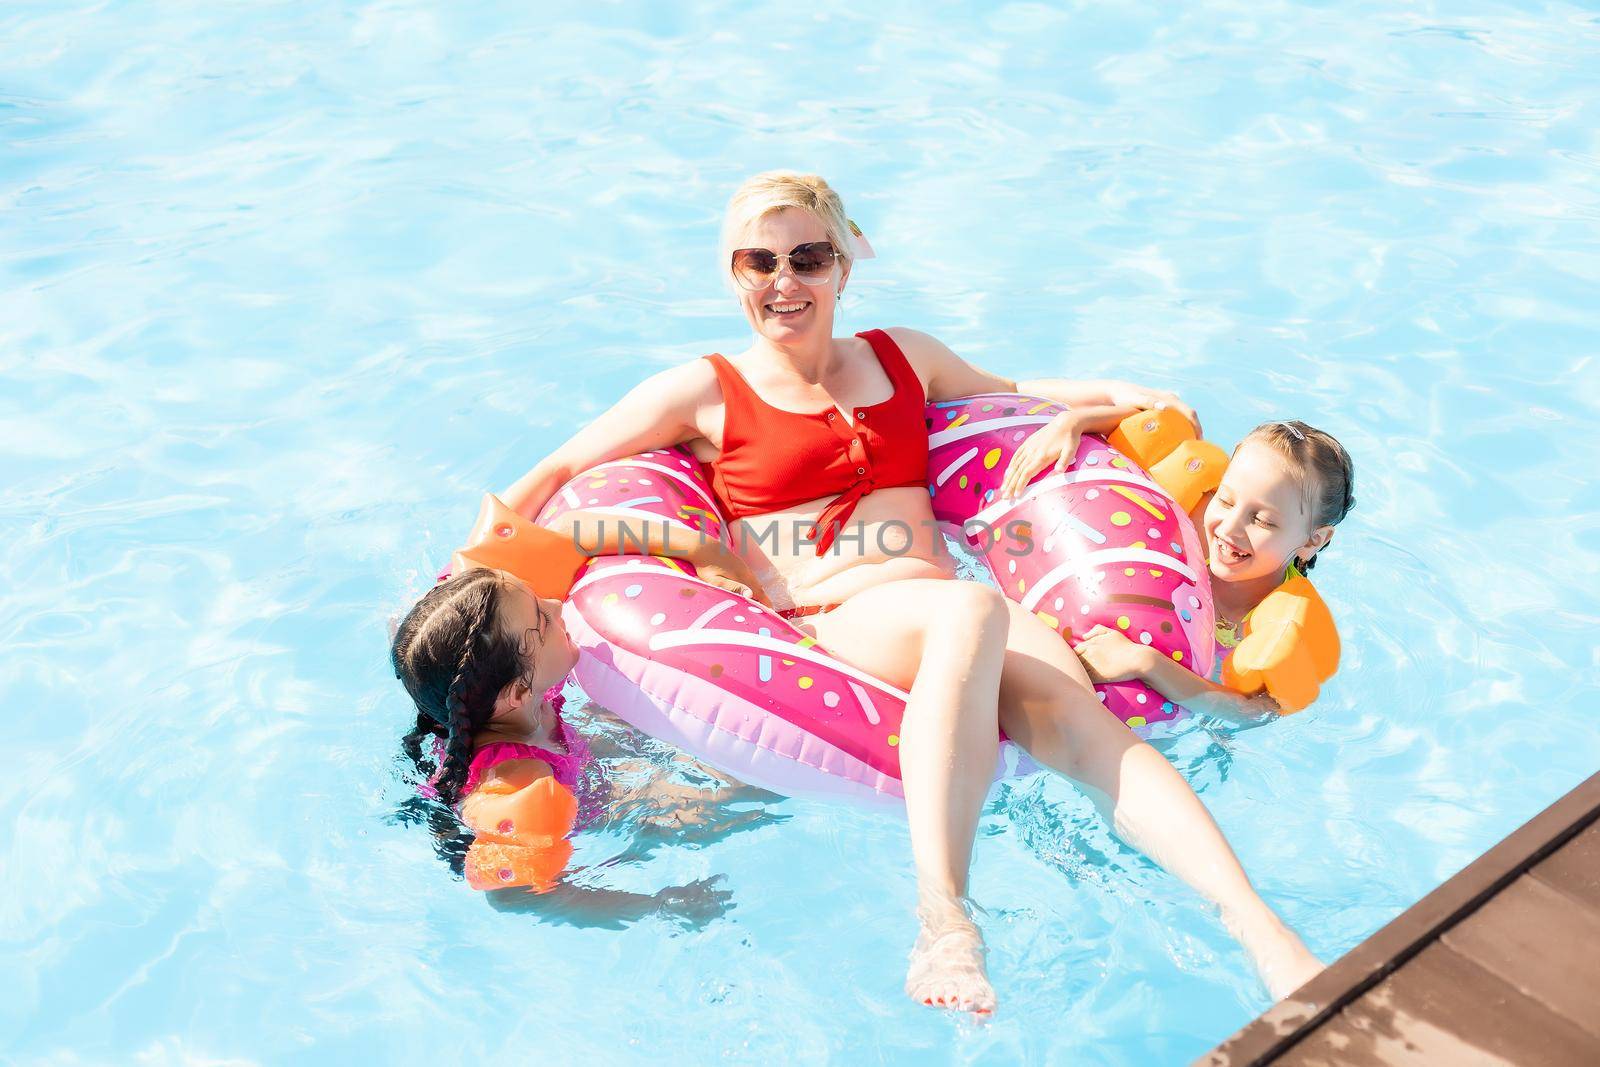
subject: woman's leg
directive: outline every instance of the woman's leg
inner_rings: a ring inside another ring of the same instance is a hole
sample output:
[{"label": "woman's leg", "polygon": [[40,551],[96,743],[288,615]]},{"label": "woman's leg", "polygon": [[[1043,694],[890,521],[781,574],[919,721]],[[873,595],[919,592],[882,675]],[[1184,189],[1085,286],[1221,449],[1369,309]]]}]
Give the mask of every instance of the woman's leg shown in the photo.
[{"label": "woman's leg", "polygon": [[1009,623],[1004,598],[988,586],[935,579],[907,579],[864,590],[836,609],[812,620],[812,630],[820,645],[845,662],[909,691],[898,749],[919,892],[920,934],[908,974],[907,993],[917,1000],[966,1010],[991,1011],[995,1001],[984,971],[982,940],[964,908],[973,840],[998,759],[997,697]]},{"label": "woman's leg", "polygon": [[1000,694],[1000,723],[1008,736],[1041,763],[1079,783],[1119,835],[1220,907],[1224,923],[1250,954],[1275,999],[1291,992],[1323,967],[1259,897],[1218,826],[1182,775],[1162,756],[1135,735],[1100,704],[1076,655],[1054,630],[1019,605],[1008,601],[1010,624]]}]

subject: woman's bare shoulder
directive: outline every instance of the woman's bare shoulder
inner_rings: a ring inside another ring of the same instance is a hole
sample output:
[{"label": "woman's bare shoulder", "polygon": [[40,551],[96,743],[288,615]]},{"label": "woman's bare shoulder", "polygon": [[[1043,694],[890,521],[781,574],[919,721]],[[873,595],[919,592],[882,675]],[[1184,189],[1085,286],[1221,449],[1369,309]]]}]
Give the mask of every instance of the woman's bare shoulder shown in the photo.
[{"label": "woman's bare shoulder", "polygon": [[942,342],[928,333],[908,327],[898,326],[885,328],[884,332],[896,343],[907,358],[920,372],[954,357],[954,353]]},{"label": "woman's bare shoulder", "polygon": [[907,327],[898,326],[885,328],[884,332],[895,342],[922,384],[925,395],[929,393],[931,384],[938,376],[940,371],[954,356],[950,349],[936,338],[924,332]]},{"label": "woman's bare shoulder", "polygon": [[649,376],[636,386],[636,390],[647,390],[657,396],[670,401],[702,402],[707,399],[721,399],[716,371],[709,359],[699,357],[663,369]]},{"label": "woman's bare shoulder", "polygon": [[708,426],[716,421],[712,416],[724,401],[715,368],[708,359],[697,358],[658,371],[639,382],[616,407],[625,420],[635,426],[650,422],[667,422],[677,429],[674,443],[686,443],[697,437],[707,436]]},{"label": "woman's bare shoulder", "polygon": [[901,348],[910,354],[909,350],[914,348],[920,351],[937,350],[949,351],[947,347],[935,337],[923,331],[903,326],[885,327],[883,332],[887,333]]}]

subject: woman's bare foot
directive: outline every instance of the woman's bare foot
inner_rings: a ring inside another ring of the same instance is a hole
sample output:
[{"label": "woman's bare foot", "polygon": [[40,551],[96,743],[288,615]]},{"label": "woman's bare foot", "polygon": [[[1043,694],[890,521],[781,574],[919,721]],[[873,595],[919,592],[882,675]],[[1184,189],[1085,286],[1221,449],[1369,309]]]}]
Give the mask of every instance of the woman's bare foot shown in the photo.
[{"label": "woman's bare foot", "polygon": [[975,923],[966,914],[931,916],[923,912],[918,938],[911,953],[905,988],[908,995],[922,1004],[981,1014],[993,1013],[996,997],[986,975],[984,941]]},{"label": "woman's bare foot", "polygon": [[1225,925],[1250,956],[1259,976],[1275,1002],[1285,998],[1324,969],[1325,965],[1312,954],[1299,937],[1271,912],[1249,924],[1224,915]]}]

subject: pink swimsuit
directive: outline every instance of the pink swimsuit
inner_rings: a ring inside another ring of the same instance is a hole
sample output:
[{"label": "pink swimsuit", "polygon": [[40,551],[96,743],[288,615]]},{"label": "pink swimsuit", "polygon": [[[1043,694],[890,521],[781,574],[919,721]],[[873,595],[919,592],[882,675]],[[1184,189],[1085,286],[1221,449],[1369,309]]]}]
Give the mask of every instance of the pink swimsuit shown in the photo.
[{"label": "pink swimsuit", "polygon": [[[474,791],[488,772],[500,763],[517,759],[539,759],[549,764],[556,782],[576,793],[579,803],[578,826],[583,826],[593,821],[599,810],[601,801],[592,787],[585,786],[584,770],[593,759],[588,744],[567,722],[561,714],[565,702],[559,684],[545,693],[544,699],[550,703],[557,716],[557,735],[565,752],[561,753],[539,746],[517,742],[492,742],[475,750],[461,794],[464,798]],[[423,790],[425,795],[436,796],[431,779]],[[436,742],[438,758],[442,759],[444,743],[442,739]]]},{"label": "pink swimsuit", "polygon": [[477,749],[471,762],[462,795],[470,794],[479,784],[486,773],[502,762],[520,759],[539,759],[549,764],[558,783],[576,792],[578,788],[582,771],[591,758],[587,744],[563,718],[557,718],[557,735],[566,750],[564,754],[543,747],[517,742],[492,742]]}]

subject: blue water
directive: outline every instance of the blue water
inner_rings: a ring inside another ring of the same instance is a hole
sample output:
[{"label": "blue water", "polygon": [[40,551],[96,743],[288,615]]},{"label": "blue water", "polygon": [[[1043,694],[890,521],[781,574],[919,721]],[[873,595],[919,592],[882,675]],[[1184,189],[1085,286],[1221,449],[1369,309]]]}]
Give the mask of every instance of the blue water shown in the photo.
[{"label": "blue water", "polygon": [[1268,898],[1329,959],[1351,947],[1600,765],[1596,670],[1600,353],[1600,13],[1587,4],[1234,4],[1135,14],[1114,6],[801,5],[163,4],[11,0],[0,12],[0,679],[9,742],[0,855],[0,1050],[18,1062],[529,1062],[556,1053],[578,1062],[1186,1062],[1267,1005],[1239,952],[1196,897],[1110,837],[1065,783],[1029,779],[995,797],[974,870],[1003,1011],[985,1027],[914,1008],[899,995],[914,894],[903,824],[888,816],[785,801],[716,840],[639,837],[628,815],[579,844],[588,886],[667,899],[666,911],[613,923],[563,908],[508,914],[453,879],[424,830],[404,824],[396,740],[410,714],[385,662],[387,618],[414,597],[472,521],[481,491],[502,486],[654,368],[741,343],[745,328],[714,261],[721,204],[744,175],[778,165],[821,171],[841,190],[881,256],[855,272],[842,329],[906,323],[1014,377],[1115,375],[1180,390],[1225,444],[1265,417],[1301,417],[1342,437],[1356,458],[1358,506],[1316,571],[1346,635],[1345,668],[1313,712],[1242,735],[1194,728],[1167,747],[1227,830]]}]

